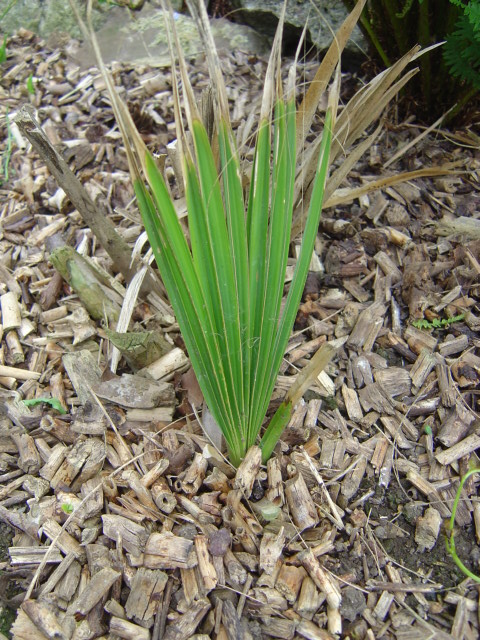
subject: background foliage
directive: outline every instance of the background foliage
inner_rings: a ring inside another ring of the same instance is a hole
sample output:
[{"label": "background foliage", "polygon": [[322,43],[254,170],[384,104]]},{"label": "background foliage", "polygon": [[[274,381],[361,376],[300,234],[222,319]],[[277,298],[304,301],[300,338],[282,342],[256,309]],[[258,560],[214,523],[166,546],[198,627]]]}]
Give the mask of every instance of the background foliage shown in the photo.
[{"label": "background foliage", "polygon": [[[404,109],[430,122],[458,103],[455,113],[465,109],[480,89],[480,0],[369,0],[363,14],[360,24],[372,45],[371,54],[387,66],[417,43],[425,47],[445,41],[444,45],[433,50],[419,61],[421,73],[409,86],[405,94]],[[354,0],[344,0],[344,4],[350,9],[355,5]]]}]

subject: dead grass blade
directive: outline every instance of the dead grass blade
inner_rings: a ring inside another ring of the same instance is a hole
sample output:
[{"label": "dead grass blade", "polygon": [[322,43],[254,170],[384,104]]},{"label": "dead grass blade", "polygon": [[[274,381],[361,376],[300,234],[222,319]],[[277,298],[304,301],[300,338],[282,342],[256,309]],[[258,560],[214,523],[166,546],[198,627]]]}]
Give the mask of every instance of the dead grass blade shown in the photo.
[{"label": "dead grass blade", "polygon": [[[377,135],[373,134],[352,152],[346,152],[380,116],[387,105],[409,80],[417,73],[418,69],[413,69],[406,73],[402,78],[398,79],[405,69],[419,54],[419,46],[413,48],[392,66],[378,75],[356,93],[339,115],[336,123],[330,161],[334,162],[342,153],[346,156],[339,171],[336,175],[332,187],[328,187],[330,196],[346,176],[353,166],[370,147]],[[311,192],[311,184],[314,176],[317,163],[318,143],[314,143],[305,155],[296,179],[295,192],[295,200],[296,206],[293,227],[293,238],[300,233],[303,223],[303,213],[307,207]]]},{"label": "dead grass blade", "polygon": [[324,209],[342,204],[346,204],[361,196],[372,192],[376,190],[385,188],[393,185],[422,177],[432,177],[458,173],[453,167],[458,165],[458,163],[451,163],[451,164],[407,172],[402,173],[372,181],[360,187],[352,188],[338,189],[324,204]]},{"label": "dead grass blade", "polygon": [[366,1],[367,0],[359,0],[353,10],[347,17],[337,32],[315,75],[315,76],[297,112],[297,158],[302,152],[303,146],[305,142],[306,136],[310,128],[321,98],[329,83],[335,68],[339,62],[341,54],[360,16]]}]

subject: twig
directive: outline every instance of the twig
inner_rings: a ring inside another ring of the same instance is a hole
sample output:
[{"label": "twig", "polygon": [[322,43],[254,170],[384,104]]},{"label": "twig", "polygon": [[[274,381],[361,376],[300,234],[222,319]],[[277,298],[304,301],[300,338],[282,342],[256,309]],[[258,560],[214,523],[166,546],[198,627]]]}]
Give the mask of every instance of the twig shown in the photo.
[{"label": "twig", "polygon": [[[37,153],[43,160],[61,188],[65,191],[84,221],[90,228],[112,260],[115,266],[129,282],[138,270],[138,264],[136,260],[131,266],[131,252],[129,246],[116,231],[111,221],[100,212],[81,183],[70,169],[65,161],[50,142],[35,117],[33,107],[25,103],[20,110],[14,120],[20,130],[28,139]],[[144,282],[145,286],[142,291],[147,292],[154,290],[162,296],[163,291],[155,275],[150,271]]]}]

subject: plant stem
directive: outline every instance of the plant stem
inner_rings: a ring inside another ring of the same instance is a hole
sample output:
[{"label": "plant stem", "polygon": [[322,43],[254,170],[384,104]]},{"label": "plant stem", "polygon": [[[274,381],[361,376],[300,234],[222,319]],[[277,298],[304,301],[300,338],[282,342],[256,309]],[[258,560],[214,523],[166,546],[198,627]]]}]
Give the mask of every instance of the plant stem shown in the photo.
[{"label": "plant stem", "polygon": [[[423,48],[430,45],[429,5],[428,0],[424,0],[419,6],[418,39]],[[432,98],[431,91],[431,53],[428,54],[421,57],[420,65],[422,80],[422,88],[426,105],[430,107]]]},{"label": "plant stem", "polygon": [[407,16],[404,18],[400,18],[396,15],[400,12],[401,8],[396,0],[384,0],[382,4],[383,4],[388,15],[393,31],[393,35],[397,44],[401,56],[408,51],[409,47],[408,32],[409,32],[408,25]]},{"label": "plant stem", "polygon": [[451,556],[455,563],[465,575],[466,575],[476,582],[480,584],[480,577],[475,574],[466,567],[457,555],[455,546],[454,535],[455,518],[458,505],[463,487],[467,479],[472,475],[476,473],[480,473],[480,468],[476,468],[468,471],[462,478],[456,493],[452,509],[451,517],[447,527],[446,546],[448,552]]},{"label": "plant stem", "polygon": [[361,15],[360,22],[372,44],[386,67],[391,67],[391,62],[388,56],[383,48],[372,27],[368,19],[365,15]]}]

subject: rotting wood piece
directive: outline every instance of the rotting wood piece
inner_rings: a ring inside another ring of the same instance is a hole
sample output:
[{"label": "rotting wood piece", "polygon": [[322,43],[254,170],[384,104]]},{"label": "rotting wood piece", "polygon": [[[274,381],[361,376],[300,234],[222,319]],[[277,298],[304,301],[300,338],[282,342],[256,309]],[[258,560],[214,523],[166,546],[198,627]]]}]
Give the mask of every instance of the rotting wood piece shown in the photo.
[{"label": "rotting wood piece", "polygon": [[[114,225],[107,216],[101,214],[85,188],[72,172],[65,161],[55,149],[48,139],[37,120],[32,106],[25,104],[18,112],[15,121],[21,131],[28,139],[36,151],[42,158],[62,189],[66,192],[72,202],[120,271],[128,281],[138,272],[138,265],[136,259],[132,262],[130,249],[128,245],[116,231]],[[144,292],[155,290],[162,295],[162,290],[153,272],[149,272],[144,282]]]},{"label": "rotting wood piece", "polygon": [[196,630],[198,626],[212,606],[206,598],[201,598],[191,604],[187,612],[181,615],[167,626],[163,640],[187,640]]},{"label": "rotting wood piece", "polygon": [[285,482],[285,492],[286,500],[293,518],[295,525],[301,530],[313,527],[319,522],[319,517],[314,503],[302,474],[299,471],[296,475]]},{"label": "rotting wood piece", "polygon": [[197,559],[191,557],[191,553],[193,546],[193,541],[173,534],[169,532],[163,533],[154,532],[150,535],[147,540],[145,545],[143,563],[146,568],[155,569],[191,568],[197,564]]},{"label": "rotting wood piece", "polygon": [[321,566],[313,554],[311,550],[305,550],[299,554],[298,558],[315,584],[325,596],[330,607],[334,609],[338,609],[341,602],[341,593],[339,588],[330,576]]},{"label": "rotting wood piece", "polygon": [[257,446],[252,446],[249,449],[237,470],[234,481],[234,489],[239,489],[246,499],[250,498],[252,491],[254,482],[261,465],[262,457],[261,449]]},{"label": "rotting wood piece", "polygon": [[71,604],[67,610],[67,614],[74,615],[75,619],[79,621],[87,616],[87,615],[95,606],[98,602],[104,598],[106,602],[107,595],[114,582],[121,577],[121,573],[111,568],[106,567],[93,575],[88,584],[88,588],[85,588],[75,601]]},{"label": "rotting wood piece", "polygon": [[148,539],[148,534],[145,528],[134,522],[122,516],[116,515],[102,514],[103,531],[104,535],[114,541],[120,540],[123,548],[135,556],[139,555],[144,551],[146,543]]},{"label": "rotting wood piece", "polygon": [[[35,600],[29,599],[22,603],[22,609],[26,614],[37,630],[41,632],[44,636],[50,640],[68,640],[69,635],[60,622],[59,618],[45,604]],[[38,637],[36,633],[34,637]]]},{"label": "rotting wood piece", "polygon": [[66,555],[70,553],[74,553],[77,559],[82,560],[85,558],[85,551],[75,539],[66,531],[53,519],[49,519],[43,523],[42,528],[45,535],[53,541],[55,541],[56,546]]},{"label": "rotting wood piece", "polygon": [[106,455],[105,442],[97,438],[88,438],[77,443],[66,456],[64,460],[51,480],[51,487],[58,488],[70,487],[73,492],[79,491],[84,483],[97,475],[102,468]]},{"label": "rotting wood piece", "polygon": [[127,640],[151,640],[151,635],[149,630],[121,618],[114,616],[112,616],[110,620],[110,631],[112,635]]},{"label": "rotting wood piece", "polygon": [[139,568],[136,572],[131,583],[129,596],[125,604],[125,611],[129,619],[134,620],[134,622],[151,627],[154,623],[154,617],[159,600],[165,588],[168,578],[165,572],[158,570],[151,570],[143,568]]}]

